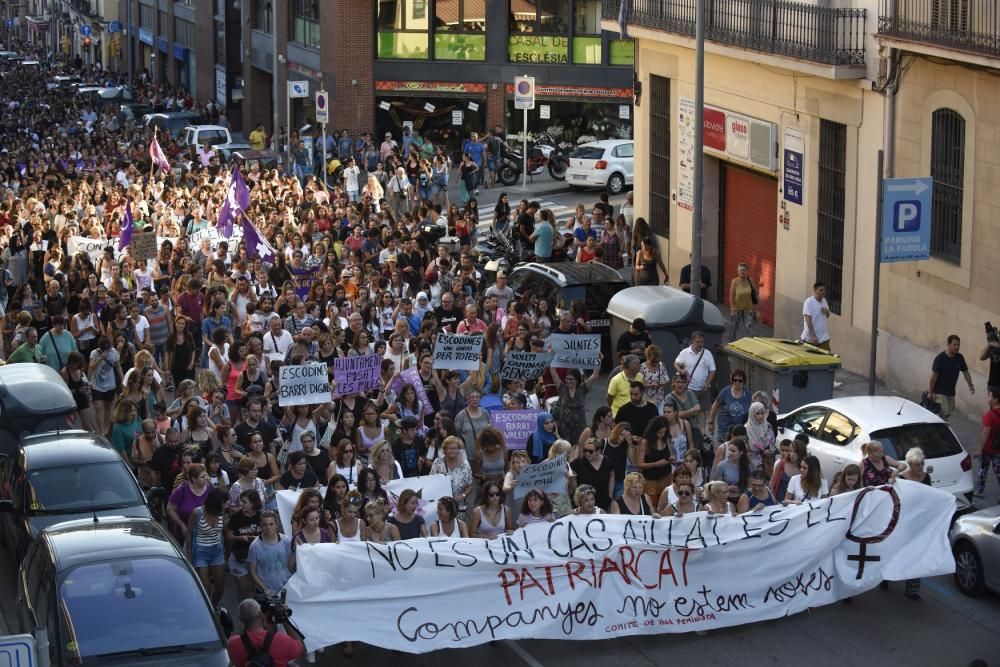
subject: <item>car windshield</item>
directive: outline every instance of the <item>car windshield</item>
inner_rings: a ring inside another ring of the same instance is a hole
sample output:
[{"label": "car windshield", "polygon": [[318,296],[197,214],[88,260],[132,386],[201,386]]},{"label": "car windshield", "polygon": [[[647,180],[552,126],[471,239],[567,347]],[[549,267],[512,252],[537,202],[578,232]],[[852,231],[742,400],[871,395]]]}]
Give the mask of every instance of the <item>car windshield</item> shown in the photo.
[{"label": "car windshield", "polygon": [[587,146],[581,146],[574,150],[570,158],[599,160],[599,159],[603,158],[605,150],[603,147]]},{"label": "car windshield", "polygon": [[906,454],[911,448],[918,447],[922,450],[927,459],[946,457],[964,453],[961,445],[948,425],[940,423],[916,423],[872,432],[869,439],[881,442],[886,455],[897,460],[903,460]]},{"label": "car windshield", "polygon": [[28,481],[30,487],[29,510],[35,512],[85,512],[97,509],[123,508],[140,505],[144,502],[136,483],[121,460],[99,463],[53,467],[29,470]]},{"label": "car windshield", "polygon": [[99,663],[99,657],[136,651],[153,652],[159,647],[178,646],[177,653],[189,647],[221,647],[221,640],[207,602],[194,577],[181,561],[167,558],[136,558],[80,565],[65,574],[59,589],[60,608],[65,640],[64,649],[68,664]]}]

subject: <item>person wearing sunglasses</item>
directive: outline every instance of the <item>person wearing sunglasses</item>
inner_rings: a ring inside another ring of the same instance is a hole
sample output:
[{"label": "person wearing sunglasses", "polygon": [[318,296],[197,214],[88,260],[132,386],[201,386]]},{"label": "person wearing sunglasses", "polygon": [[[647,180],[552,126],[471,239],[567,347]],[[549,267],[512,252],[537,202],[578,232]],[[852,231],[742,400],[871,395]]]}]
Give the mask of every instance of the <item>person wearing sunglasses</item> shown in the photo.
[{"label": "person wearing sunglasses", "polygon": [[664,509],[663,516],[668,517],[674,516],[679,517],[692,512],[698,512],[702,510],[702,505],[697,499],[694,485],[690,482],[681,482],[676,485],[677,500],[667,505]]},{"label": "person wearing sunglasses", "polygon": [[469,527],[469,536],[487,539],[495,539],[501,535],[511,533],[513,528],[513,518],[512,513],[504,504],[503,492],[499,484],[488,480],[482,487],[479,499],[479,503],[472,511]]},{"label": "person wearing sunglasses", "polygon": [[[570,465],[579,484],[588,486],[594,494],[597,506],[606,511],[610,506],[615,486],[615,476],[613,464],[609,458],[605,457],[597,439],[589,438],[580,449],[581,457],[573,460]],[[579,504],[574,493],[574,502],[579,508]]]},{"label": "person wearing sunglasses", "polygon": [[724,442],[729,436],[730,431],[734,426],[746,424],[748,418],[749,410],[752,402],[751,393],[746,385],[747,377],[744,371],[738,369],[731,372],[730,377],[730,385],[722,389],[712,405],[707,426],[708,434],[714,434],[716,445]]}]

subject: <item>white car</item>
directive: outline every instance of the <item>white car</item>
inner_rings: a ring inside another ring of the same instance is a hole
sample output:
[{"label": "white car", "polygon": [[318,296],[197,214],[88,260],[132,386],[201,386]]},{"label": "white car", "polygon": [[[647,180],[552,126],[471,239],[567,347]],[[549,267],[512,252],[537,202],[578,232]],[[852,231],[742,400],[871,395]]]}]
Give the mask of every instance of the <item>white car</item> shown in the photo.
[{"label": "white car", "polygon": [[972,460],[946,421],[909,400],[888,396],[858,396],[832,399],[806,405],[779,417],[779,441],[803,433],[808,436],[808,452],[819,459],[823,476],[832,486],[834,475],[850,463],[860,465],[863,456],[861,446],[872,439],[881,442],[887,456],[902,462],[909,448],[920,447],[926,458],[925,470],[930,474],[933,486],[953,494],[960,509],[970,507],[973,487]]},{"label": "white car", "polygon": [[607,188],[610,194],[622,194],[634,179],[634,142],[630,140],[604,140],[580,145],[570,154],[565,179],[566,184],[574,188],[593,187]]}]

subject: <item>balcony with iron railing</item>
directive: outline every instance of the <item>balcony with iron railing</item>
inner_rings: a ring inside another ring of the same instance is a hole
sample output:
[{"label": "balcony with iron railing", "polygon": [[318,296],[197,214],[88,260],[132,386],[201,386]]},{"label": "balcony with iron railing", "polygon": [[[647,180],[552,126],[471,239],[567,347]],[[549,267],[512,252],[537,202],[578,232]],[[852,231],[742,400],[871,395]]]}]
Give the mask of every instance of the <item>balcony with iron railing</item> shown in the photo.
[{"label": "balcony with iron railing", "polygon": [[879,36],[897,38],[982,55],[993,58],[1000,58],[1000,4],[995,0],[880,0]]},{"label": "balcony with iron railing", "polygon": [[[627,0],[628,25],[690,37],[695,36],[697,2],[704,1],[706,40],[720,44],[823,65],[858,68],[865,66],[865,29],[867,13],[865,9],[824,7],[785,0]],[[602,13],[605,21],[618,21],[623,0],[602,0]]]}]

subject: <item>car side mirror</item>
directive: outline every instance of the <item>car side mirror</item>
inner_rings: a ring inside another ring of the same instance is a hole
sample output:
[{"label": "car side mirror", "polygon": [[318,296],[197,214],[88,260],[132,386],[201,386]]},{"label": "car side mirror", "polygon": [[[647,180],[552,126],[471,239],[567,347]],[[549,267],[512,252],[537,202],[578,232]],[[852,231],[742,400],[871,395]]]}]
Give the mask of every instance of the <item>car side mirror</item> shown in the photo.
[{"label": "car side mirror", "polygon": [[0,500],[0,514],[15,514],[15,509],[12,500]]}]

